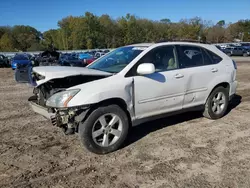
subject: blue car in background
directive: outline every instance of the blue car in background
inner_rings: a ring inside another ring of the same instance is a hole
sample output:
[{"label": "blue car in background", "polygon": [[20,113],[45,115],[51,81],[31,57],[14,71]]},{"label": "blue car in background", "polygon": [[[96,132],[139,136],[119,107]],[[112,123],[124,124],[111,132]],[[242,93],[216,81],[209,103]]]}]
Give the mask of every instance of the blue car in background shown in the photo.
[{"label": "blue car in background", "polygon": [[32,63],[28,56],[26,55],[20,54],[16,54],[18,55],[15,55],[11,62],[11,66],[13,70],[17,69],[17,66],[23,66],[21,67],[26,66],[30,66]]},{"label": "blue car in background", "polygon": [[88,59],[93,57],[89,54],[87,53],[80,53],[78,57],[79,59],[83,60],[84,59]]},{"label": "blue car in background", "polygon": [[84,61],[84,63],[88,64],[92,63],[95,59],[91,54],[85,53],[80,53],[78,57],[79,59]]}]

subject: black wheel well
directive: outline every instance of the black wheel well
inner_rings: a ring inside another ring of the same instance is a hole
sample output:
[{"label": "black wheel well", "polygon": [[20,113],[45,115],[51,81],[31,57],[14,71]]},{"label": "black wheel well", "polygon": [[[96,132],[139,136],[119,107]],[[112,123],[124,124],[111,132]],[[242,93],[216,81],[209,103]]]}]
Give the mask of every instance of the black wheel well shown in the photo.
[{"label": "black wheel well", "polygon": [[223,87],[228,90],[228,94],[230,89],[230,84],[226,82],[222,82],[222,83],[217,84],[211,91],[207,97],[206,101],[207,101],[212,92],[218,87],[221,87],[219,86]]},{"label": "black wheel well", "polygon": [[221,83],[215,86],[213,90],[218,87],[221,86],[229,90],[230,88],[230,84],[226,82],[222,82],[224,83]]},{"label": "black wheel well", "polygon": [[222,82],[222,83],[217,84],[210,93],[209,95],[210,97],[210,95],[216,88],[221,86],[222,87],[223,87],[228,90],[229,93],[230,88],[230,84],[226,82]]}]

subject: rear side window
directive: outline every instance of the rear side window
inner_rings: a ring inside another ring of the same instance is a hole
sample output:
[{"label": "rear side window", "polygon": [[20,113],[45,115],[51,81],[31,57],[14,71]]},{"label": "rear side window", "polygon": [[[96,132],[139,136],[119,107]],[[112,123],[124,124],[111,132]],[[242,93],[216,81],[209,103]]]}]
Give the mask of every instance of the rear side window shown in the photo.
[{"label": "rear side window", "polygon": [[204,65],[203,60],[202,52],[200,48],[199,47],[191,46],[178,46],[178,60],[181,68],[186,68],[191,67],[202,66]]},{"label": "rear side window", "polygon": [[222,58],[214,53],[208,50],[206,50],[206,51],[211,58],[212,59],[212,63],[215,64],[216,64],[222,61]]}]

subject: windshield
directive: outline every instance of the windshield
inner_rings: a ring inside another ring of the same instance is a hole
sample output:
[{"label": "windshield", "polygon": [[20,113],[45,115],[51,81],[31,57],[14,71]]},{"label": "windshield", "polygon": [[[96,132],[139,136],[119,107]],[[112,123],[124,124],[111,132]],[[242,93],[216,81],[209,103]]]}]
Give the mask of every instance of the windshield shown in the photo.
[{"label": "windshield", "polygon": [[115,50],[95,61],[95,62],[88,66],[88,68],[93,69],[95,69],[107,72],[113,73],[117,73],[121,71],[124,68],[136,57],[147,47],[138,47],[132,46],[128,46],[126,47],[122,47]]},{"label": "windshield", "polygon": [[14,57],[14,60],[28,60],[28,57],[26,56],[20,55],[18,55]]}]

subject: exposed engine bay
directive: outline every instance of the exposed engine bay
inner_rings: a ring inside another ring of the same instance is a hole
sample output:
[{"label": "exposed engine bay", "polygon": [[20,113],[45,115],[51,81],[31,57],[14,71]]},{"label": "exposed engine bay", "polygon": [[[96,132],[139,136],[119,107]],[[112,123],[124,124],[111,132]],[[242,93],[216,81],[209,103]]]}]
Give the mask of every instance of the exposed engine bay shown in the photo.
[{"label": "exposed engine bay", "polygon": [[[44,117],[50,119],[53,125],[64,129],[65,134],[73,134],[77,132],[79,123],[82,121],[88,111],[89,107],[87,106],[81,106],[70,108],[54,108],[46,106],[47,100],[56,93],[65,91],[69,88],[78,85],[94,81],[108,77],[113,75],[105,72],[101,72],[94,70],[90,70],[85,68],[81,68],[75,69],[71,67],[67,69],[65,67],[61,67],[65,74],[63,75],[59,73],[47,74],[49,73],[48,69],[44,69],[47,71],[43,71],[44,67],[39,67],[34,69],[31,76],[30,84],[36,87],[33,89],[34,96],[30,97],[29,101],[34,111],[45,114]],[[35,111],[39,109],[39,112]]]}]

